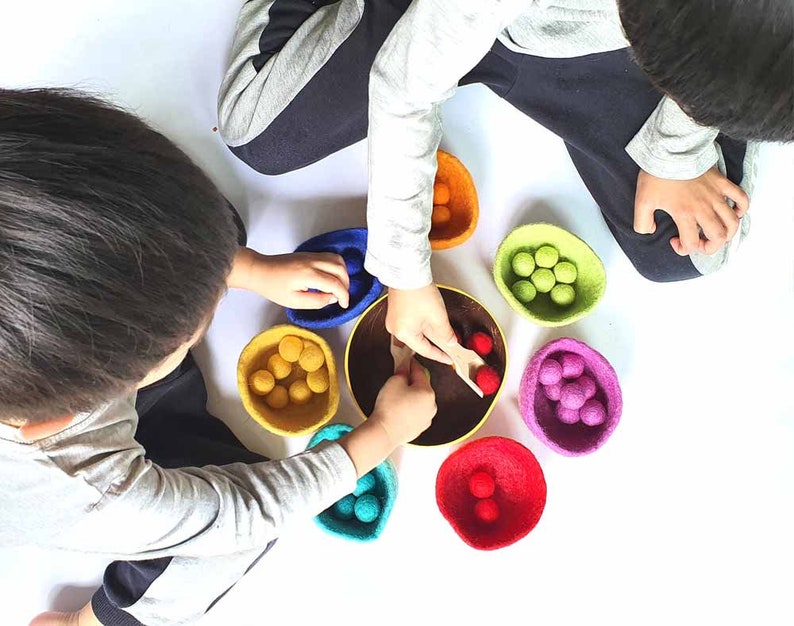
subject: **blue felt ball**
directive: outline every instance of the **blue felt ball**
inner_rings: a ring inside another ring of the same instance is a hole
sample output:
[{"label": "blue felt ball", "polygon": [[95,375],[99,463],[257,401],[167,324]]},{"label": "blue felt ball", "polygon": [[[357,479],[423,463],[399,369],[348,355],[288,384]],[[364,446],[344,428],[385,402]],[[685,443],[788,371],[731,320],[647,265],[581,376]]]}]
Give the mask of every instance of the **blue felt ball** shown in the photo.
[{"label": "blue felt ball", "polygon": [[342,255],[345,261],[348,275],[353,276],[361,273],[364,269],[364,257],[358,249],[350,248],[344,251]]},{"label": "blue felt ball", "polygon": [[348,520],[353,518],[356,505],[356,497],[350,494],[337,501],[333,506],[332,511],[337,518],[344,520]]},{"label": "blue felt ball", "polygon": [[353,493],[354,496],[359,497],[374,489],[376,484],[376,480],[374,475],[370,472],[361,477],[358,481],[356,488]]},{"label": "blue felt ball", "polygon": [[355,503],[354,512],[357,519],[364,523],[371,523],[379,516],[381,508],[380,503],[377,497],[373,495],[362,495]]}]

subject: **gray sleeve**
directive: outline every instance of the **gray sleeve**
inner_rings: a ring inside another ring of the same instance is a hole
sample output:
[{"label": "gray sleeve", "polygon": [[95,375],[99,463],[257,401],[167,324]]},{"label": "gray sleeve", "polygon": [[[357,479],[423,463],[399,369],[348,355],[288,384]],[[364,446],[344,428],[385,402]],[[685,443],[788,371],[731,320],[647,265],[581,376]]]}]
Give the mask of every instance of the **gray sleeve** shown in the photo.
[{"label": "gray sleeve", "polygon": [[499,32],[509,23],[525,4],[517,0],[457,0],[452,11],[448,0],[414,0],[392,31],[377,56],[370,74],[369,95],[369,188],[367,220],[369,230],[366,269],[388,286],[403,289],[419,288],[431,283],[429,232],[432,207],[432,188],[437,165],[435,157],[442,133],[439,105],[453,94],[459,80],[481,60],[493,44]]},{"label": "gray sleeve", "polygon": [[675,102],[668,97],[664,97],[641,129],[626,147],[626,151],[642,169],[654,176],[674,180],[691,180],[703,174],[717,163],[718,157],[715,141],[719,133],[717,129],[702,126],[687,116]]}]

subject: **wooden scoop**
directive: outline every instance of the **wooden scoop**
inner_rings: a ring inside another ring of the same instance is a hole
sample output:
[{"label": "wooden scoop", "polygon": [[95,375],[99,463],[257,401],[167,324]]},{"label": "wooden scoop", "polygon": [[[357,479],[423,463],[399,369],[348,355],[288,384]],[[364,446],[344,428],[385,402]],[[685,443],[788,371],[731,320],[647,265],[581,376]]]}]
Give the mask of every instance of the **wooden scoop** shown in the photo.
[{"label": "wooden scoop", "polygon": [[472,378],[480,367],[484,366],[485,362],[477,353],[462,346],[459,344],[456,343],[447,345],[435,344],[452,359],[454,368],[459,377],[481,398],[485,397],[482,391]]}]

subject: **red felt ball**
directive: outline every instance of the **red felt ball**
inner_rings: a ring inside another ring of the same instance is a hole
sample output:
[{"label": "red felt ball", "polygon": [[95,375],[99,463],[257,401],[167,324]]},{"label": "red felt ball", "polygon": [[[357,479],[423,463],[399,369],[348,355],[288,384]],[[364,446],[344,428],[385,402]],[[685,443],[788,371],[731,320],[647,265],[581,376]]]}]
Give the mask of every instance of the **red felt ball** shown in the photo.
[{"label": "red felt ball", "polygon": [[485,471],[478,471],[471,475],[469,482],[469,489],[472,495],[478,498],[490,498],[493,494],[495,490],[495,483],[493,477]]},{"label": "red felt ball", "polygon": [[489,355],[493,351],[494,342],[491,336],[484,332],[479,331],[472,334],[468,339],[466,343],[466,347],[472,350],[482,357]]},{"label": "red felt ball", "polygon": [[486,365],[479,368],[475,375],[475,382],[485,395],[492,395],[498,390],[501,383],[501,380],[499,375],[494,368]]},{"label": "red felt ball", "polygon": [[480,500],[475,504],[474,511],[475,514],[478,519],[486,523],[493,523],[498,519],[500,511],[498,505],[494,500],[489,498]]}]

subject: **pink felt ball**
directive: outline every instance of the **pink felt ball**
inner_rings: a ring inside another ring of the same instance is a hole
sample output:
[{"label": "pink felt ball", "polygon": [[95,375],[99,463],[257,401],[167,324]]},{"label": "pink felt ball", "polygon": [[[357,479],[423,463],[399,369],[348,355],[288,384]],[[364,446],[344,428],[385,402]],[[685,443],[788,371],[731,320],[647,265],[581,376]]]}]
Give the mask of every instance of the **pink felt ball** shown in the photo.
[{"label": "pink felt ball", "polygon": [[591,399],[596,393],[597,388],[595,382],[591,376],[584,374],[577,379],[578,384],[582,387],[586,399]]},{"label": "pink felt ball", "polygon": [[581,421],[588,426],[597,426],[603,424],[606,419],[606,410],[603,404],[597,400],[591,399],[585,402],[580,411]]},{"label": "pink felt ball", "polygon": [[469,488],[472,495],[478,498],[489,498],[493,495],[495,488],[495,482],[491,475],[483,471],[478,471],[471,475],[469,482]]},{"label": "pink felt ball", "polygon": [[552,385],[559,382],[561,380],[563,373],[563,369],[560,363],[553,359],[546,359],[541,365],[538,375],[538,380],[544,385]]},{"label": "pink felt ball", "polygon": [[583,374],[585,364],[584,359],[578,354],[572,352],[568,352],[562,356],[561,361],[563,378],[572,379],[577,378]]},{"label": "pink felt ball", "polygon": [[586,401],[584,390],[576,381],[563,385],[560,394],[560,402],[562,406],[571,409],[580,409]]},{"label": "pink felt ball", "polygon": [[562,385],[559,381],[557,383],[550,385],[543,386],[544,393],[548,399],[556,402],[560,400],[561,394]]},{"label": "pink felt ball", "polygon": [[577,423],[580,419],[580,413],[579,409],[571,409],[564,406],[560,404],[557,407],[557,416],[560,421],[566,424],[573,424]]},{"label": "pink felt ball", "polygon": [[500,512],[497,503],[491,498],[479,500],[475,505],[474,510],[475,516],[480,520],[486,523],[493,523],[498,519]]}]

